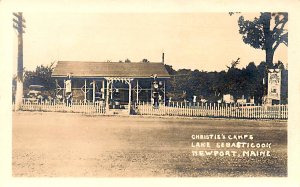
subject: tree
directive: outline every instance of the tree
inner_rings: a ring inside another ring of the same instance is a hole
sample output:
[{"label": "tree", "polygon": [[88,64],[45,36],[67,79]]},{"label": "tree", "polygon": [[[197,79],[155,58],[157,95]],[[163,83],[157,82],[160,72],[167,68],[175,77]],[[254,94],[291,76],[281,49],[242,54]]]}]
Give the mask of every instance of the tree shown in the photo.
[{"label": "tree", "polygon": [[25,71],[24,78],[24,89],[27,90],[28,90],[29,86],[32,85],[40,85],[44,86],[46,92],[47,91],[48,91],[50,95],[54,95],[54,91],[56,87],[56,85],[55,80],[51,77],[53,69],[53,63],[52,62],[50,66],[42,66],[44,65],[38,66],[36,67],[35,71]]},{"label": "tree", "polygon": [[164,66],[170,75],[175,75],[176,73],[176,69],[175,71],[171,65],[164,64]]},{"label": "tree", "polygon": [[127,58],[125,61],[125,63],[132,63],[130,62],[132,61]]},{"label": "tree", "polygon": [[142,62],[145,63],[149,63],[151,62],[147,59],[143,59]]},{"label": "tree", "polygon": [[244,16],[240,16],[238,22],[239,28],[239,32],[243,37],[243,42],[257,49],[265,50],[266,54],[266,62],[268,66],[273,66],[273,57],[276,50],[281,43],[282,43],[288,46],[288,32],[285,27],[288,21],[288,13],[278,12],[280,13],[261,12],[259,18],[255,17],[253,21],[245,20]]},{"label": "tree", "polygon": [[240,58],[236,58],[238,59],[234,61],[234,59],[231,63],[231,66],[225,66],[229,69],[234,68],[236,68],[239,63],[240,65]]}]

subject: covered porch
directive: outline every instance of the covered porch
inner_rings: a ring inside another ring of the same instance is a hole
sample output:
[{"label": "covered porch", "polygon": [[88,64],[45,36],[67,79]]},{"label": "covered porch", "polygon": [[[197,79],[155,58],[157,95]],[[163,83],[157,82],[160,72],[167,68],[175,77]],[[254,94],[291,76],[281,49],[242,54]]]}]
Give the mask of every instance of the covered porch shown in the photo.
[{"label": "covered porch", "polygon": [[170,77],[163,63],[144,63],[140,62],[136,63],[102,62],[81,62],[59,61],[54,70],[52,76],[56,78],[56,97],[60,97],[63,101],[66,97],[66,93],[71,91],[72,95],[72,100],[75,101],[79,100],[85,103],[96,103],[104,106],[107,114],[128,114],[133,113],[135,104],[141,102],[152,102],[153,91],[152,84],[154,80],[161,82],[160,93],[160,101],[164,106],[166,99],[165,80]]}]

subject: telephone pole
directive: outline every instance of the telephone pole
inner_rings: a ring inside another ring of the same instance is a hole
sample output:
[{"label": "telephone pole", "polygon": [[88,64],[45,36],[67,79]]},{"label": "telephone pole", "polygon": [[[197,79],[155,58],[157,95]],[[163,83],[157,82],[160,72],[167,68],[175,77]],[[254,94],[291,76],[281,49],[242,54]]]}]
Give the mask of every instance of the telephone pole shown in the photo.
[{"label": "telephone pole", "polygon": [[14,18],[13,19],[13,27],[17,30],[18,34],[18,55],[17,74],[17,81],[15,105],[15,110],[19,110],[22,103],[23,95],[23,33],[25,33],[24,28],[26,28],[25,24],[25,20],[21,12],[17,12],[19,13],[13,13]]}]

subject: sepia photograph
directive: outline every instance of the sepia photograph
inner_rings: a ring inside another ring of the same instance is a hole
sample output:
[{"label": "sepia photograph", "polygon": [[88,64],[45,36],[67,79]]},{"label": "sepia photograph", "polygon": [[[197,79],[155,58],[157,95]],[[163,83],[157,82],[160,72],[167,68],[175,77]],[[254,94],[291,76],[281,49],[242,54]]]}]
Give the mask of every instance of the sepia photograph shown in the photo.
[{"label": "sepia photograph", "polygon": [[278,179],[288,180],[290,173],[290,135],[297,131],[290,132],[290,117],[294,110],[290,111],[289,104],[293,105],[289,84],[294,62],[289,59],[289,11],[238,11],[208,11],[188,12],[64,11],[39,11],[29,8],[22,10],[12,8],[9,14],[11,28],[6,29],[11,37],[11,53],[7,55],[12,58],[11,71],[7,72],[8,97],[0,95],[10,106],[5,109],[10,115],[9,128],[12,136],[8,138],[11,145],[10,157],[7,162],[11,171],[10,177],[17,179],[67,178],[78,179],[82,178],[105,179],[116,178],[120,179],[183,178],[201,179],[206,178],[225,178],[234,180],[239,178]]},{"label": "sepia photograph", "polygon": [[288,36],[288,12],[242,13],[238,12],[212,13],[178,13],[174,14],[156,13],[58,14],[46,13],[42,16],[24,12],[14,12],[12,15],[16,32],[17,73],[12,76],[13,143],[12,176],[87,177],[233,177],[241,176],[252,177],[287,177],[288,66],[287,56]]}]

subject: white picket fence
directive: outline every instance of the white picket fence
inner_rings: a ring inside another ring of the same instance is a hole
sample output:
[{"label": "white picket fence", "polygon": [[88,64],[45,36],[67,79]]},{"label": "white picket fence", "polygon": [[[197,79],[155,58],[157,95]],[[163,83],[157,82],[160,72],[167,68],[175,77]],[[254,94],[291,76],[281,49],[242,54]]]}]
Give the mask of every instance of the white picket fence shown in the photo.
[{"label": "white picket fence", "polygon": [[[21,105],[20,110],[27,111],[34,111],[53,112],[68,112],[75,113],[94,114],[105,114],[105,105],[98,103],[90,103],[79,101],[81,102],[73,102],[70,104],[62,103],[47,102],[35,103],[29,102],[25,102]],[[13,110],[14,108],[14,103],[13,105]]]},{"label": "white picket fence", "polygon": [[[138,115],[168,116],[175,116],[198,117],[226,118],[265,119],[288,119],[288,105],[259,106],[243,106],[223,104],[209,104],[205,103],[190,104],[186,103],[172,102],[166,106],[162,104],[157,108],[153,107],[153,105],[149,103],[140,103],[135,105],[135,113]],[[39,103],[27,102],[23,102],[20,109],[24,111],[33,111],[56,112],[65,112],[80,113],[96,115],[102,115],[107,113],[104,103],[91,103],[79,101],[76,101],[71,104],[62,103],[46,102]],[[14,110],[14,102],[12,108]]]},{"label": "white picket fence", "polygon": [[185,103],[172,103],[166,106],[161,105],[157,108],[153,107],[153,105],[149,103],[141,103],[136,106],[137,110],[137,114],[142,115],[170,116],[176,116],[199,117],[204,117],[227,118],[235,118],[258,119],[288,119],[288,105],[259,106],[243,106],[224,104],[215,104],[217,103],[212,104],[202,103],[203,104],[198,103],[194,105],[189,104]]}]

